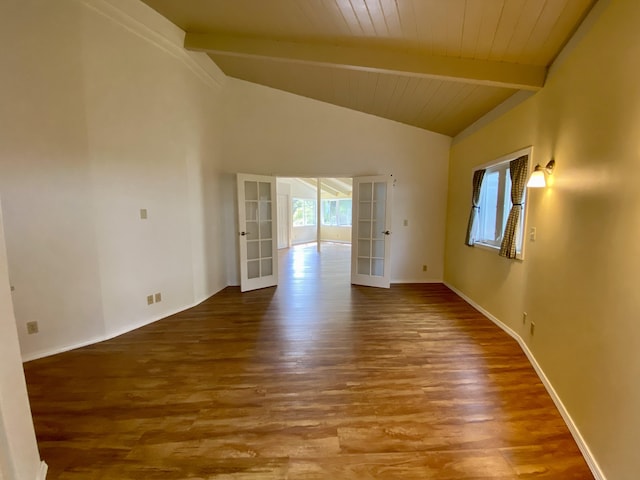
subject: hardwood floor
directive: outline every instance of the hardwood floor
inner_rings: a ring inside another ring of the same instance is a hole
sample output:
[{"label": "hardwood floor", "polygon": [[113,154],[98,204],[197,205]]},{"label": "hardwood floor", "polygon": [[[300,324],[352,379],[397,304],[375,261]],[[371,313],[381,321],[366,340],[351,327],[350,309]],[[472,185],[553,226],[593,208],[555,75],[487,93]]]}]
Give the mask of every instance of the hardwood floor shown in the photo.
[{"label": "hardwood floor", "polygon": [[25,368],[41,455],[50,467],[49,480],[210,479],[229,480],[314,479],[593,479],[561,417],[517,343],[443,285],[395,285],[388,290],[349,286],[349,247],[330,244],[319,257],[313,244],[285,251],[281,258],[281,286],[243,294],[230,287],[194,308],[109,341],[26,364]]}]

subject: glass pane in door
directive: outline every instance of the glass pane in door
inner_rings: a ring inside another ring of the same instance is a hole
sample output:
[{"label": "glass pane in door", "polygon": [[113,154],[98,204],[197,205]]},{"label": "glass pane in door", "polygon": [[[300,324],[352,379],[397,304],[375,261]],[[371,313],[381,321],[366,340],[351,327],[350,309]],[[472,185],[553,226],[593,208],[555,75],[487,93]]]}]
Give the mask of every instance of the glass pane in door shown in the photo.
[{"label": "glass pane in door", "polygon": [[372,259],[372,270],[371,275],[374,276],[383,276],[384,274],[384,260],[382,259]]},{"label": "glass pane in door", "polygon": [[257,241],[253,240],[247,240],[247,259],[250,260],[255,260],[260,258],[259,249],[259,244]]},{"label": "glass pane in door", "polygon": [[257,182],[253,181],[245,181],[245,200],[248,201],[257,201],[258,199],[258,187]]},{"label": "glass pane in door", "polygon": [[260,269],[259,260],[251,260],[247,262],[247,274],[249,279],[259,278],[260,276]]},{"label": "glass pane in door", "polygon": [[363,275],[370,275],[371,273],[371,267],[370,263],[371,263],[369,258],[365,258],[359,257],[357,263],[357,270],[358,274]]},{"label": "glass pane in door", "polygon": [[386,210],[387,182],[375,182],[373,185],[373,192],[372,215],[373,219],[372,260],[372,270],[371,274],[374,276],[384,276],[384,257],[386,238]]},{"label": "glass pane in door", "polygon": [[386,235],[386,209],[387,182],[363,182],[359,184],[358,217],[358,259],[356,263],[357,273],[362,275],[379,276],[384,276],[384,262]]},{"label": "glass pane in door", "polygon": [[245,190],[245,205],[247,248],[247,266],[248,278],[258,278],[273,275],[272,240],[272,209],[271,186],[269,182],[246,181],[244,182]]},{"label": "glass pane in door", "polygon": [[351,278],[352,284],[382,288],[390,288],[391,272],[390,264],[391,232],[388,230],[391,224],[393,178],[389,175],[375,175],[377,176],[355,177],[353,183],[353,235],[351,264],[352,268]]}]

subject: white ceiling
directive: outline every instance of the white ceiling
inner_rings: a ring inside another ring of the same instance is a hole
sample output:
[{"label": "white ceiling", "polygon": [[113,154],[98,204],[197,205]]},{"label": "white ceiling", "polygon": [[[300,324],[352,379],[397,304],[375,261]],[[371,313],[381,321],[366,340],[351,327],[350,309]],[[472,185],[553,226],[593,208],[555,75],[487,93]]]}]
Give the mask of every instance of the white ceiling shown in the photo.
[{"label": "white ceiling", "polygon": [[538,90],[543,86],[547,69],[597,0],[166,0],[142,0],[187,32],[185,48],[206,52],[227,75],[445,134],[455,135],[519,90]]}]

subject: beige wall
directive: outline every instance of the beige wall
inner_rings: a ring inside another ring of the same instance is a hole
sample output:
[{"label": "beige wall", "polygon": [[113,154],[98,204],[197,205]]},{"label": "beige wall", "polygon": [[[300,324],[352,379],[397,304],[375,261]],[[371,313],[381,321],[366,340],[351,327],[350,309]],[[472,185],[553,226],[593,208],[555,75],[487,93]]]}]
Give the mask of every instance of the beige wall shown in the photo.
[{"label": "beige wall", "polygon": [[[3,199],[10,276],[14,291],[15,312],[23,357],[31,358],[112,336],[190,306],[227,285],[223,234],[224,214],[219,180],[221,115],[220,97],[225,77],[205,56],[188,54],[181,48],[184,33],[136,0],[90,1],[6,0],[0,10],[0,57],[5,75],[0,75],[0,91],[6,92],[0,112],[0,189]],[[38,320],[41,333],[27,336],[25,323]],[[162,303],[146,306],[146,296],[161,291]],[[149,220],[139,220],[139,209],[147,208]]]},{"label": "beige wall", "polygon": [[332,241],[344,243],[351,243],[352,230],[350,226],[330,226],[324,225],[321,229],[321,240],[326,241]]},{"label": "beige wall", "polygon": [[[522,336],[552,384],[608,479],[627,480],[638,478],[640,459],[637,450],[640,428],[640,321],[640,297],[636,292],[640,262],[640,196],[637,183],[640,176],[640,88],[637,81],[640,72],[639,1],[602,2],[597,8],[600,17],[576,46],[551,73],[544,89],[526,102],[453,147],[451,153],[445,270],[444,279]],[[471,174],[473,167],[528,145],[534,145],[534,165],[555,158],[558,166],[549,189],[529,191],[529,225],[537,228],[537,241],[527,243],[524,262],[506,260],[489,251],[462,245],[470,206]],[[535,337],[529,336],[521,320],[523,310],[528,312],[528,319],[536,323]]]},{"label": "beige wall", "polygon": [[[234,79],[229,79],[225,91],[224,169],[231,175],[237,172],[289,176],[336,177],[381,174],[393,174],[398,183],[394,190],[392,266],[392,282],[409,281],[442,281],[443,265],[447,166],[450,137],[423,130],[369,115]],[[229,256],[230,283],[238,283],[236,254]],[[234,235],[228,242],[229,248],[236,252],[236,239]],[[427,273],[422,272],[423,263],[430,267]],[[408,227],[403,227],[403,219],[408,219]]]}]

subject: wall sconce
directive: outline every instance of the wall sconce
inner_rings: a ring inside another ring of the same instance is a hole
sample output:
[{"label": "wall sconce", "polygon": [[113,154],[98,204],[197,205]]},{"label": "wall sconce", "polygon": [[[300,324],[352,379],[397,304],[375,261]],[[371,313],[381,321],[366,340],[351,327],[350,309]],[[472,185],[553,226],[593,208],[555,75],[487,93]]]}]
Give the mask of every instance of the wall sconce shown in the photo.
[{"label": "wall sconce", "polygon": [[552,176],[555,165],[555,160],[551,159],[544,168],[537,164],[534,169],[528,181],[527,186],[529,188],[542,188],[546,187],[546,180],[545,173]]}]

